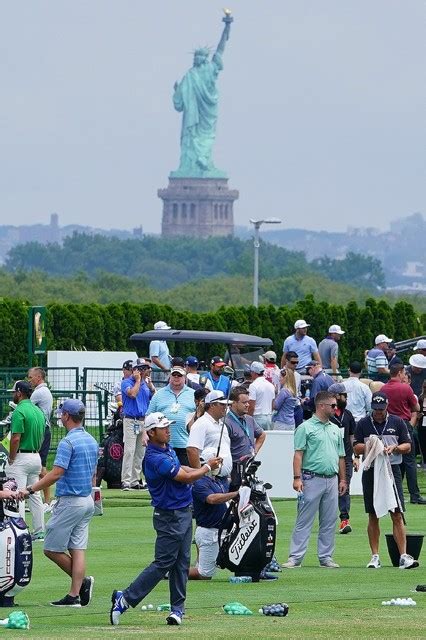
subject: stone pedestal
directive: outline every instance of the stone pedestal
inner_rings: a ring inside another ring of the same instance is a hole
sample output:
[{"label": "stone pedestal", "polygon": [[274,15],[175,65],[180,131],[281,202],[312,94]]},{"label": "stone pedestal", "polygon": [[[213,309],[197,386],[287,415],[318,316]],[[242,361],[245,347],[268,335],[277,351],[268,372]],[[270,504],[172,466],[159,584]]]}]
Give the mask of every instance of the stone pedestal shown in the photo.
[{"label": "stone pedestal", "polygon": [[233,235],[234,230],[233,211],[233,203],[239,196],[238,190],[229,190],[227,178],[197,178],[169,177],[169,187],[158,190],[158,195],[163,201],[162,236],[174,236],[179,235],[203,237]]}]

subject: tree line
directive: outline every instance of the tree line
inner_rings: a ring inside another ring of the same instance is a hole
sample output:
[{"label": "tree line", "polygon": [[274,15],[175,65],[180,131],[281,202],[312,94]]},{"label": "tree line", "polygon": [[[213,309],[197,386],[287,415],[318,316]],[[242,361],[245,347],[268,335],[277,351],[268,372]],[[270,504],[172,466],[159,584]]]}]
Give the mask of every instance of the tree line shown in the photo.
[{"label": "tree line", "polygon": [[[249,276],[253,273],[253,248],[251,240],[241,240],[230,236],[201,239],[181,237],[166,238],[153,236],[131,239],[122,239],[111,237],[75,233],[65,238],[62,245],[54,243],[45,245],[35,242],[16,246],[10,250],[5,265],[6,272],[18,274],[30,271],[39,271],[52,276],[71,276],[83,272],[88,279],[94,279],[101,271],[137,280],[144,287],[159,290],[163,290],[190,282],[203,280],[214,277]],[[342,260],[323,258],[308,262],[304,253],[293,251],[261,241],[260,280],[286,279],[296,277],[311,278],[321,276],[330,280],[373,291],[385,285],[384,273],[380,261],[372,257],[350,253]]]},{"label": "tree line", "polygon": [[[410,303],[399,301],[392,306],[385,301],[369,298],[362,306],[353,301],[343,305],[333,304],[323,301],[318,302],[309,294],[303,299],[286,306],[261,305],[258,309],[252,306],[222,306],[214,312],[197,313],[177,309],[169,305],[157,304],[114,303],[106,304],[78,304],[53,302],[47,305],[47,341],[49,350],[106,350],[117,351],[131,348],[129,338],[131,334],[151,329],[156,321],[163,320],[174,328],[185,329],[240,332],[271,338],[277,355],[281,353],[284,338],[292,333],[295,320],[303,317],[311,326],[309,332],[318,342],[326,335],[329,325],[338,323],[347,331],[340,344],[340,361],[342,365],[355,358],[363,360],[364,350],[372,346],[375,336],[382,332],[398,341],[422,335],[426,327],[426,315],[419,317]],[[21,300],[2,298],[0,302],[0,367],[23,366],[27,365],[27,324],[29,304]],[[186,355],[190,352],[202,359],[210,357],[219,349],[215,346],[205,352],[199,344],[187,345],[176,343],[171,345],[171,351],[176,355]]]}]

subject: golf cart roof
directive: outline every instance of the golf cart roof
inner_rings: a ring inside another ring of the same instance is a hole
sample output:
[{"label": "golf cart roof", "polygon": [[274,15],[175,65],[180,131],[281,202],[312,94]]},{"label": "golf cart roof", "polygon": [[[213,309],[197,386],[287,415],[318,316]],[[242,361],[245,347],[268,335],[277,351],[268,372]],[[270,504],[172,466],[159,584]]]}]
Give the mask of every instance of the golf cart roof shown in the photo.
[{"label": "golf cart roof", "polygon": [[141,333],[135,333],[130,338],[131,344],[136,344],[142,342],[148,342],[156,340],[197,342],[206,343],[210,343],[264,347],[269,347],[273,344],[271,339],[246,334],[226,332],[188,330],[177,330],[171,329],[169,330],[152,330]]}]

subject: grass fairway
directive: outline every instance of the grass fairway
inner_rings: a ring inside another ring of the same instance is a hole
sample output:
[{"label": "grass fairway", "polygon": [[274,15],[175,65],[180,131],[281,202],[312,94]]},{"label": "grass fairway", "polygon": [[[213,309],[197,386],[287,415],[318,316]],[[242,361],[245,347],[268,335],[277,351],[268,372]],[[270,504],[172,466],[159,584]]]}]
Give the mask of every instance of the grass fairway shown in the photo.
[{"label": "grass fairway", "polygon": [[[31,623],[30,632],[0,631],[14,638],[108,639],[133,637],[158,638],[176,636],[181,639],[192,638],[234,639],[291,638],[426,638],[426,593],[411,593],[417,584],[426,582],[426,544],[420,557],[421,567],[415,570],[404,571],[391,567],[383,534],[390,531],[390,518],[382,519],[381,569],[376,571],[365,568],[370,556],[366,533],[366,520],[361,497],[354,498],[351,512],[352,534],[337,537],[335,559],[342,567],[337,570],[319,568],[316,556],[316,525],[303,568],[294,570],[283,570],[276,581],[234,585],[228,583],[229,572],[219,571],[211,582],[190,582],[188,586],[187,609],[184,624],[179,628],[165,626],[166,614],[154,611],[142,612],[140,606],[123,615],[121,625],[113,628],[109,623],[110,596],[113,588],[124,588],[152,558],[153,548],[152,510],[146,492],[127,494],[111,490],[104,490],[105,515],[92,520],[87,572],[96,578],[93,601],[87,608],[72,610],[53,609],[48,602],[66,594],[69,584],[67,577],[43,556],[41,543],[35,543],[33,579],[31,585],[16,598],[20,608],[28,613]],[[279,522],[276,555],[281,562],[287,559],[289,540],[295,517],[295,500],[275,501]],[[407,518],[409,532],[426,532],[426,506],[408,505]],[[285,601],[291,609],[287,618],[271,618],[258,614],[260,605]],[[223,612],[222,605],[237,600],[253,610],[254,616],[230,616]],[[156,605],[169,601],[167,581],[162,581],[144,603]],[[384,607],[381,600],[410,596],[417,601],[417,607]],[[425,487],[424,472],[418,478]],[[7,616],[8,610],[4,608],[2,617]]]}]

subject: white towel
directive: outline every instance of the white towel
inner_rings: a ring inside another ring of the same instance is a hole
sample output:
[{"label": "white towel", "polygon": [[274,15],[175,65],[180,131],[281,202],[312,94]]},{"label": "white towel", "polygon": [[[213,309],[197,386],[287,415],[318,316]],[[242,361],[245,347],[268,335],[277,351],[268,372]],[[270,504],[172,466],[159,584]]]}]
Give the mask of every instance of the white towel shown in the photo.
[{"label": "white towel", "polygon": [[371,435],[366,442],[366,456],[364,460],[364,470],[369,470],[374,460],[374,475],[373,504],[377,517],[379,518],[385,515],[390,511],[394,511],[398,505],[394,489],[393,475],[388,455],[384,451],[384,447],[383,443],[379,437],[375,435]]}]

